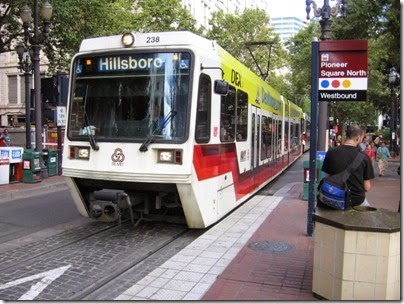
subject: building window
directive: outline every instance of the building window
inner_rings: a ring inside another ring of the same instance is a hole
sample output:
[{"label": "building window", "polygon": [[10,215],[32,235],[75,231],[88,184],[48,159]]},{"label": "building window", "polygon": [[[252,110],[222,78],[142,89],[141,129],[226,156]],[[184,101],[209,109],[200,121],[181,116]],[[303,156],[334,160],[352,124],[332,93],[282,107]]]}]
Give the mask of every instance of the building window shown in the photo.
[{"label": "building window", "polygon": [[17,104],[18,97],[17,94],[17,76],[15,75],[11,75],[13,76],[8,76],[8,103],[11,104]]}]

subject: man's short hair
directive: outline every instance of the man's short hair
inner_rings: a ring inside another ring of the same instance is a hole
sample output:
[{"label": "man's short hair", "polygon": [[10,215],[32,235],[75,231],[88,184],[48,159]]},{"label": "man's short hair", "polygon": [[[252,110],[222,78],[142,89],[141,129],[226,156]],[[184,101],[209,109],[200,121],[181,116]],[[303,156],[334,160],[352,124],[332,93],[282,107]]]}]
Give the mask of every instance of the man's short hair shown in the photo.
[{"label": "man's short hair", "polygon": [[349,139],[353,139],[364,134],[364,132],[363,128],[358,125],[349,125],[346,131],[346,137]]}]

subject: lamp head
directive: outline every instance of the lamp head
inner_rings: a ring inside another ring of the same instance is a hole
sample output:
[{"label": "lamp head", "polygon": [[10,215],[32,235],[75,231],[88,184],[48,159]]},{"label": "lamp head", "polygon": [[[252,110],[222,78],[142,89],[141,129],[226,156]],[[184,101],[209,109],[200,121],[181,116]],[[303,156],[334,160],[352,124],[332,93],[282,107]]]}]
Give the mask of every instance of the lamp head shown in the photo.
[{"label": "lamp head", "polygon": [[48,21],[50,20],[52,16],[52,12],[53,10],[52,5],[47,1],[49,0],[44,0],[46,1],[43,1],[41,9],[41,15],[44,20]]},{"label": "lamp head", "polygon": [[31,17],[31,10],[26,4],[21,8],[20,12],[20,16],[24,24],[25,23],[30,23],[32,18]]},{"label": "lamp head", "polygon": [[25,51],[25,47],[21,44],[18,44],[15,48],[15,49],[17,53],[19,58],[23,58],[22,57]]}]

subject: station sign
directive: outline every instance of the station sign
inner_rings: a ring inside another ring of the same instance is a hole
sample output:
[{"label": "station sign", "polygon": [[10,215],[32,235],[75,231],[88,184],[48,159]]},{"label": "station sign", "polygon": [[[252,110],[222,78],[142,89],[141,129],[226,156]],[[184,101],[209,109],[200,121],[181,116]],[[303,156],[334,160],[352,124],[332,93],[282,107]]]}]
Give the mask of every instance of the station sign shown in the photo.
[{"label": "station sign", "polygon": [[330,40],[319,42],[319,88],[318,92],[319,101],[366,101],[367,95],[368,73],[368,44],[367,40]]}]

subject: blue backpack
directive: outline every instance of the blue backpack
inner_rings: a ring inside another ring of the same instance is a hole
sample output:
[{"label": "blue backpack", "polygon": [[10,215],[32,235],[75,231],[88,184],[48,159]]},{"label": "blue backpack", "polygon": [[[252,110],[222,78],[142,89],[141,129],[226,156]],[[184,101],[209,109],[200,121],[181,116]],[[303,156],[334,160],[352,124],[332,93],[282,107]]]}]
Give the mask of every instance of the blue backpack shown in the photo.
[{"label": "blue backpack", "polygon": [[351,199],[350,190],[346,183],[352,172],[358,168],[365,156],[364,153],[359,152],[352,163],[344,170],[337,174],[327,176],[323,178],[320,182],[318,186],[319,193],[318,198],[321,203],[329,207],[336,209],[343,210],[348,209],[351,205]]}]

